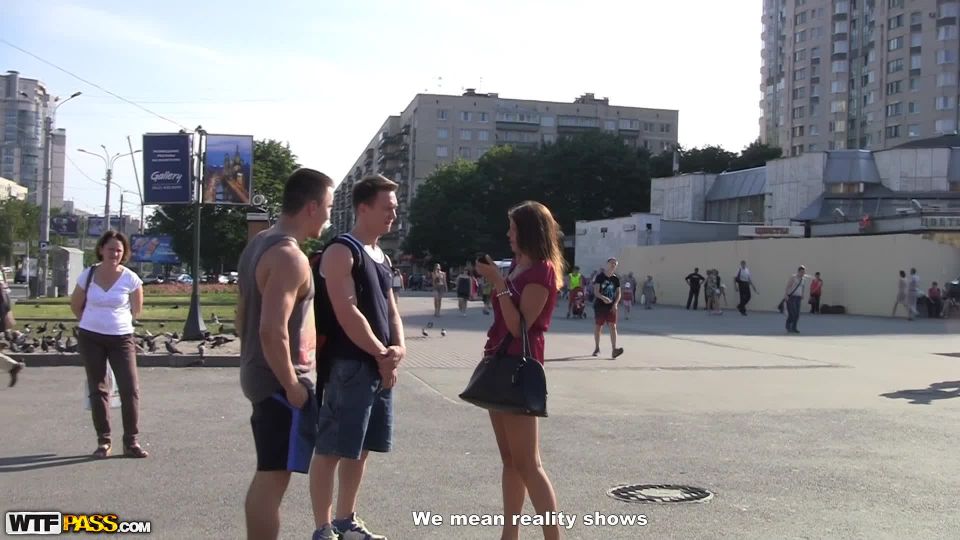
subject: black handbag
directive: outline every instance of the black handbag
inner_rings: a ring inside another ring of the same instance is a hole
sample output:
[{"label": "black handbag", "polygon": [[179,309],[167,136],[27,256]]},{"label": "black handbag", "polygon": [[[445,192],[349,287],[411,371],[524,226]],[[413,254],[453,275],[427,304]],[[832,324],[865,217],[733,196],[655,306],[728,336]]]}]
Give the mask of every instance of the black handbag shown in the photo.
[{"label": "black handbag", "polygon": [[[544,367],[531,356],[528,334],[524,331],[522,337],[523,347],[521,356],[512,356],[505,354],[514,336],[508,335],[495,354],[484,357],[477,366],[466,388],[459,396],[463,400],[485,409],[530,416],[547,417],[546,402],[547,392]],[[521,328],[526,329],[525,322],[521,314],[520,322]]]}]

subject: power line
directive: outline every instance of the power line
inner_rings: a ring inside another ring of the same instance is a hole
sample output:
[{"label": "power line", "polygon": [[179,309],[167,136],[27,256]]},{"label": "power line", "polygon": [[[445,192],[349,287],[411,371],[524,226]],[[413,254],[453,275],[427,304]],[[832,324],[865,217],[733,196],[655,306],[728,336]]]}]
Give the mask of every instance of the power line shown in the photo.
[{"label": "power line", "polygon": [[67,160],[78,172],[88,180],[100,186],[106,187],[106,182],[99,181],[95,180],[85,173],[72,159],[66,152],[64,154]]},{"label": "power line", "polygon": [[179,123],[149,109],[137,103],[115,93],[99,85],[81,77],[53,63],[0,37],[0,42],[8,46],[32,57],[80,81],[104,92],[120,100],[136,107],[158,118],[173,124],[187,131],[187,127]]}]

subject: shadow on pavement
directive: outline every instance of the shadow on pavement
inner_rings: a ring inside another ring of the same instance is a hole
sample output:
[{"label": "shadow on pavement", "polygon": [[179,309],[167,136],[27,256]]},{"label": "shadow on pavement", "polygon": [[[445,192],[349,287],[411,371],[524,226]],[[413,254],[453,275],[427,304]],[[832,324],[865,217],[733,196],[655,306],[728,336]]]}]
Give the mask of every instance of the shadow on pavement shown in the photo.
[{"label": "shadow on pavement", "polygon": [[960,381],[945,381],[931,384],[928,388],[922,389],[912,389],[883,394],[880,396],[892,399],[904,399],[909,400],[910,404],[919,404],[930,405],[933,401],[947,399],[960,398]]},{"label": "shadow on pavement", "polygon": [[89,454],[70,456],[60,456],[56,454],[38,454],[34,455],[30,455],[6,457],[0,457],[0,473],[22,472],[27,471],[73,465],[95,460],[96,458]]}]

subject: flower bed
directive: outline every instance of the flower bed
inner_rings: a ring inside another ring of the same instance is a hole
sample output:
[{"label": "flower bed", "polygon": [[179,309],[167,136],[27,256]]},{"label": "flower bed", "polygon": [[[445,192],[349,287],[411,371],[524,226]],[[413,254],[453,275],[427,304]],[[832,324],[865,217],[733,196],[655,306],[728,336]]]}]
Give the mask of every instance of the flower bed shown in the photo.
[{"label": "flower bed", "polygon": [[[163,284],[155,284],[144,287],[145,296],[189,296],[192,292],[193,285],[182,283],[167,283]],[[237,285],[211,284],[200,284],[199,288],[201,294],[235,294],[238,292]]]}]

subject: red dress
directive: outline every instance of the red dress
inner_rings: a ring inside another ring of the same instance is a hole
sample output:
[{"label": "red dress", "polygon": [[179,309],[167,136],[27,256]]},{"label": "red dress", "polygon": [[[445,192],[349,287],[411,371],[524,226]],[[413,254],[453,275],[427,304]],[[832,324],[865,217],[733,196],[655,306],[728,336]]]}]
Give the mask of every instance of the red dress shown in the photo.
[{"label": "red dress", "polygon": [[[545,343],[544,334],[549,328],[558,295],[555,272],[551,263],[544,261],[539,261],[512,280],[508,279],[506,283],[512,294],[510,299],[518,310],[523,289],[530,284],[538,284],[544,286],[548,291],[547,300],[540,314],[528,331],[531,352],[531,356],[542,364],[544,360]],[[500,306],[501,298],[493,302],[494,321],[488,333],[488,339],[484,348],[484,354],[489,355],[495,353],[510,334],[504,321]],[[522,352],[522,339],[518,337],[513,337],[506,354],[519,356]]]}]

